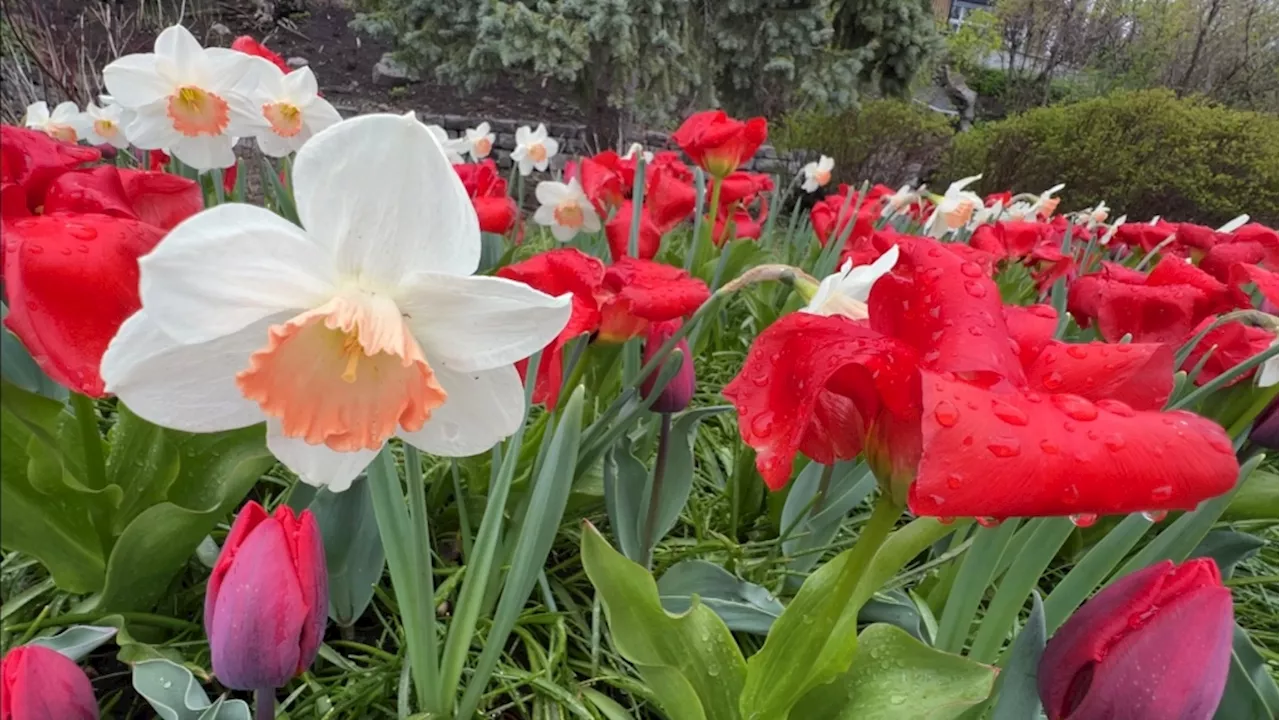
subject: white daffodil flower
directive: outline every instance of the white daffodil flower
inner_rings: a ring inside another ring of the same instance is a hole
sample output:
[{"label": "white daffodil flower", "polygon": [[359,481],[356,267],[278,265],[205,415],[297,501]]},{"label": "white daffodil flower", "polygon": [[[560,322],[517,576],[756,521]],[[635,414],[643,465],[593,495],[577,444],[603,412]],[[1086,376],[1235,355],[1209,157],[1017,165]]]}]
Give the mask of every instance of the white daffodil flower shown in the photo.
[{"label": "white daffodil flower", "polygon": [[85,111],[80,119],[80,132],[82,139],[94,145],[109,144],[116,148],[121,149],[128,147],[130,143],[124,130],[126,111],[117,104],[109,103],[100,107],[92,102],[85,106]]},{"label": "white daffodil flower", "polygon": [[539,182],[534,193],[540,204],[532,219],[538,224],[549,227],[553,236],[560,242],[569,242],[581,231],[592,233],[599,232],[602,223],[576,177],[567,183],[548,181]]},{"label": "white daffodil flower", "polygon": [[1085,213],[1090,227],[1105,222],[1109,215],[1110,209],[1106,204],[1104,200],[1096,206]]},{"label": "white daffodil flower", "polygon": [[112,99],[135,115],[124,129],[131,142],[141,149],[166,151],[184,163],[199,170],[231,167],[237,161],[232,148],[239,137],[253,136],[264,123],[260,108],[255,108],[246,95],[258,84],[262,60],[225,48],[203,48],[185,27],[176,25],[165,29],[156,39],[154,52],[127,55],[112,62],[103,71],[104,81]]},{"label": "white daffodil flower", "polygon": [[984,206],[983,199],[975,193],[963,189],[980,179],[981,174],[961,179],[951,184],[944,195],[936,199],[936,206],[925,225],[927,234],[936,238],[965,227],[969,224],[975,211]]},{"label": "white daffodil flower", "polygon": [[250,94],[251,105],[257,108],[263,122],[255,134],[260,149],[265,155],[279,158],[298,151],[309,138],[326,128],[340,122],[342,118],[329,102],[319,96],[316,78],[309,67],[302,67],[285,74],[271,62],[260,58],[253,58],[258,63],[259,84]]},{"label": "white daffodil flower", "polygon": [[627,152],[622,157],[623,160],[633,160],[638,156],[643,157],[645,164],[653,163],[654,154],[650,151],[645,150],[640,143],[632,143]]},{"label": "white daffodil flower", "polygon": [[511,156],[512,160],[518,164],[520,175],[529,176],[534,170],[546,171],[549,165],[549,160],[557,154],[559,147],[557,141],[548,137],[548,133],[544,124],[540,124],[535,131],[526,126],[519,127],[515,133],[516,147]]},{"label": "white daffodil flower", "polygon": [[1242,214],[1234,218],[1218,228],[1217,232],[1224,233],[1232,233],[1242,227],[1250,221],[1250,215],[1246,214]]},{"label": "white daffodil flower", "polygon": [[465,130],[465,138],[466,148],[473,161],[478,161],[489,156],[497,136],[490,131],[490,126],[488,122],[481,122],[477,127]]},{"label": "white daffodil flower", "polygon": [[855,320],[868,318],[866,303],[872,288],[878,279],[892,271],[899,258],[899,249],[895,244],[870,265],[854,267],[851,260],[847,260],[837,272],[822,280],[815,293],[802,312],[824,316],[841,315]]},{"label": "white daffodil flower", "polygon": [[1060,198],[1054,196],[1065,187],[1065,184],[1057,184],[1041,194],[1038,199],[1033,205],[1033,209],[1036,216],[1047,219],[1052,216],[1059,204]]},{"label": "white daffodil flower", "polygon": [[58,104],[50,114],[46,101],[38,101],[28,106],[24,120],[26,127],[43,132],[53,138],[64,142],[75,143],[81,138],[78,128],[82,125],[79,109],[75,102],[68,101]]},{"label": "white daffodil flower", "polygon": [[815,191],[820,187],[826,186],[831,181],[831,173],[834,167],[834,159],[828,156],[822,155],[818,161],[807,163],[802,169],[804,180],[801,186],[804,191],[811,193]]},{"label": "white daffodil flower", "polygon": [[880,217],[889,217],[905,211],[913,204],[920,202],[921,197],[927,190],[926,186],[921,185],[918,189],[914,189],[909,185],[903,185],[897,191],[885,198],[885,203]]},{"label": "white daffodil flower", "polygon": [[1108,246],[1113,239],[1119,227],[1127,222],[1127,215],[1122,215],[1113,223],[1109,226],[1099,240],[1099,243],[1103,246]]},{"label": "white daffodil flower", "polygon": [[465,160],[463,154],[467,151],[465,138],[450,138],[446,130],[438,125],[424,125],[429,132],[440,145],[450,163],[454,165],[463,164]]},{"label": "white daffodil flower", "polygon": [[570,313],[570,295],[552,297],[515,281],[475,275],[481,254],[480,229],[470,198],[437,141],[412,115],[367,115],[339,123],[315,135],[296,155],[293,182],[300,227],[263,208],[229,202],[204,211],[179,224],[139,264],[141,309],[124,323],[103,357],[101,372],[108,388],[137,414],[159,425],[191,432],[218,432],[267,421],[267,447],[307,483],[343,491],[392,436],[435,455],[458,457],[481,453],[516,430],[524,414],[523,386],[513,364],[547,345],[564,328]]}]

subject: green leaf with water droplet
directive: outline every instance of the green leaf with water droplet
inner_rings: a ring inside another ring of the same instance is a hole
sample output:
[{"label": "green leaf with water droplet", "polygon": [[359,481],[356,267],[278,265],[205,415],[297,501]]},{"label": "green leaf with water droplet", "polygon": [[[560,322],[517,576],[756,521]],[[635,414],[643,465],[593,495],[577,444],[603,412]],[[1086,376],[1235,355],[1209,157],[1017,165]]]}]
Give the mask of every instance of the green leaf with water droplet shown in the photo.
[{"label": "green leaf with water droplet", "polygon": [[928,647],[901,629],[891,625],[877,624],[868,627],[859,634],[857,654],[849,671],[830,683],[812,690],[794,706],[789,715],[790,720],[948,720],[958,717],[969,708],[985,700],[991,692],[997,672],[995,668]]},{"label": "green leaf with water droplet", "polygon": [[656,583],[650,573],[614,550],[592,525],[585,523],[582,538],[583,564],[602,601],[614,647],[633,664],[660,704],[665,715],[672,720],[739,720],[738,704],[746,673],[745,661],[730,631],[713,611],[695,600],[687,613],[673,616],[662,608]]}]

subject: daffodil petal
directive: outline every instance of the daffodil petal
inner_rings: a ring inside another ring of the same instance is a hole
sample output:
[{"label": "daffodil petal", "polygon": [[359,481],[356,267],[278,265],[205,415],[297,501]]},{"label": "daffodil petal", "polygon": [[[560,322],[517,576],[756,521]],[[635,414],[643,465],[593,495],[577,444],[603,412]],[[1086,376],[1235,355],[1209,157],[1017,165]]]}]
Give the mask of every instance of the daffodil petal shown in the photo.
[{"label": "daffodil petal", "polygon": [[570,295],[551,296],[522,283],[495,277],[460,277],[437,274],[420,274],[408,278],[396,301],[415,337],[432,363],[463,372],[488,369],[511,364],[528,356],[550,343],[567,323],[571,310]]},{"label": "daffodil petal", "polygon": [[444,367],[433,358],[429,358],[436,370],[436,378],[448,395],[447,402],[435,409],[423,429],[412,433],[400,432],[399,437],[420,450],[444,457],[465,457],[483,452],[515,432],[524,418],[524,391],[519,376],[513,366],[462,374]]},{"label": "daffodil petal", "polygon": [[144,309],[136,313],[124,323],[104,354],[100,368],[106,387],[137,415],[158,425],[190,432],[214,432],[249,426],[263,421],[264,417],[258,405],[243,396],[235,381],[235,375],[246,367],[249,355],[267,342],[268,326],[286,319],[282,317],[267,318],[233,333],[205,343],[183,345],[161,330]]},{"label": "daffodil petal", "polygon": [[268,422],[267,446],[273,455],[309,485],[328,488],[331,492],[341,492],[347,490],[355,479],[377,455],[377,451],[363,449],[351,452],[341,452],[333,450],[322,444],[312,445],[301,439],[286,437],[282,432],[278,421],[272,420]]},{"label": "daffodil petal", "polygon": [[113,99],[125,107],[136,108],[151,104],[166,98],[173,92],[173,86],[157,72],[155,55],[150,52],[123,56],[107,65],[103,71],[103,80]]},{"label": "daffodil petal", "polygon": [[168,334],[184,343],[204,342],[237,331],[268,316],[287,310],[298,311],[318,306],[333,296],[335,285],[332,257],[328,249],[317,245],[295,225],[262,208],[235,203],[221,205],[191,217],[173,229],[154,251],[140,260],[142,304],[154,322]]},{"label": "daffodil petal", "polygon": [[464,187],[442,149],[429,130],[412,117],[382,114],[357,117],[337,124],[315,135],[298,153],[293,174],[295,199],[301,223],[316,240],[334,250],[342,274],[358,277],[372,286],[395,287],[403,277],[418,271],[470,276],[478,266],[481,245],[478,219]]}]

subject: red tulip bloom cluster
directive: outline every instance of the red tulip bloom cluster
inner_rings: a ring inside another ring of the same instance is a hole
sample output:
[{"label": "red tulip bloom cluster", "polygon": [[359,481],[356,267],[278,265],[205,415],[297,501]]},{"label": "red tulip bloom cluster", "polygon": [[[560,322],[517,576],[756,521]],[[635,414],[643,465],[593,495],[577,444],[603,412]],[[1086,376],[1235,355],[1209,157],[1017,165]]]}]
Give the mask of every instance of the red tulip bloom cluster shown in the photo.
[{"label": "red tulip bloom cluster", "polygon": [[18,336],[41,368],[57,381],[74,390],[97,397],[105,392],[98,368],[103,352],[123,321],[139,308],[137,259],[151,250],[169,229],[203,208],[203,198],[197,183],[168,173],[118,169],[112,166],[79,167],[100,157],[97,150],[63,144],[39,132],[4,126],[0,174],[4,247],[3,273],[10,310],[4,324]]},{"label": "red tulip bloom cluster", "polygon": [[282,505],[270,517],[260,505],[251,501],[242,508],[230,531],[210,577],[205,601],[204,622],[210,645],[214,673],[222,684],[240,690],[270,690],[280,687],[312,664],[322,640],[328,609],[328,584],[323,543],[314,517],[308,509],[296,516],[291,508]]},{"label": "red tulip bloom cluster", "polygon": [[877,233],[900,247],[901,258],[893,272],[877,281],[868,299],[869,321],[794,313],[783,317],[755,339],[741,372],[723,391],[738,409],[740,434],[757,451],[757,465],[766,482],[775,489],[787,484],[797,452],[823,463],[852,458],[864,451],[881,481],[917,515],[995,517],[1117,513],[1150,510],[1188,509],[1233,487],[1238,468],[1231,443],[1219,425],[1188,412],[1160,412],[1172,389],[1172,350],[1163,343],[1065,343],[1052,339],[1058,318],[1051,307],[1003,306],[998,288],[982,266],[929,239]]},{"label": "red tulip bloom cluster", "polygon": [[1175,567],[1168,559],[1119,579],[1082,606],[1057,632],[1048,643],[1039,662],[1037,677],[1039,694],[1049,720],[1208,720],[1214,716],[1223,693],[1232,652],[1233,620],[1231,593],[1222,583],[1215,561],[1201,558]]},{"label": "red tulip bloom cluster", "polygon": [[97,720],[99,712],[90,681],[74,661],[54,650],[38,645],[26,645],[11,649],[0,662],[0,720]]},{"label": "red tulip bloom cluster", "polygon": [[744,122],[730,118],[722,109],[696,113],[687,118],[672,136],[672,140],[698,165],[715,178],[725,178],[751,158],[767,138],[767,121],[763,118],[753,118]]},{"label": "red tulip bloom cluster", "polygon": [[501,176],[494,161],[489,158],[479,163],[453,165],[471,200],[478,218],[481,231],[498,234],[505,234],[515,225],[518,214],[518,209],[514,200],[508,196],[507,182]]},{"label": "red tulip bloom cluster", "polygon": [[539,254],[522,262],[501,268],[497,276],[524,283],[551,295],[570,293],[573,299],[572,313],[566,327],[544,351],[540,362],[533,398],[554,408],[561,390],[563,367],[562,350],[565,343],[583,334],[592,334],[601,342],[618,343],[645,333],[652,323],[661,323],[688,316],[710,297],[706,284],[673,266],[625,256],[607,267],[597,259],[572,248],[563,248]]}]

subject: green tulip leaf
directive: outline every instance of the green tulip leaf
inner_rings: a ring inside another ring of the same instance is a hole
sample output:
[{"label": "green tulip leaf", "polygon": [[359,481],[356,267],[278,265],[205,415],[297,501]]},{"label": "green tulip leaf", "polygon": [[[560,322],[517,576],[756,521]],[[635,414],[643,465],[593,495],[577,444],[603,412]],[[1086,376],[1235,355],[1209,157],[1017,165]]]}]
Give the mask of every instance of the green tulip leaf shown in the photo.
[{"label": "green tulip leaf", "polygon": [[[68,391],[45,374],[31,356],[18,338],[7,329],[0,329],[0,377],[26,391],[60,402],[67,400]],[[8,315],[8,309],[4,303],[0,303],[0,319]]]},{"label": "green tulip leaf", "polygon": [[594,527],[586,522],[582,537],[583,564],[603,604],[614,646],[620,654],[632,663],[656,697],[665,714],[672,720],[739,720],[738,701],[745,677],[745,661],[730,631],[714,612],[697,602],[684,615],[673,615],[664,610],[660,602],[656,583],[648,572],[613,549]]},{"label": "green tulip leaf", "polygon": [[918,640],[928,645],[932,645],[937,632],[937,624],[932,612],[927,603],[913,594],[899,589],[876,593],[860,608],[858,616],[859,624],[867,625],[882,623],[896,626],[906,631]]},{"label": "green tulip leaf", "polygon": [[828,545],[851,510],[862,502],[877,485],[866,463],[849,461],[837,463],[833,468],[830,484],[821,508],[815,506],[821,478],[827,466],[814,462],[809,464],[799,473],[788,492],[781,516],[781,525],[784,530],[791,528],[782,545],[784,552],[792,558],[788,564],[788,570],[799,574],[789,576],[788,583],[798,588],[802,578],[800,574],[807,573],[821,557],[821,553],[808,551]]},{"label": "green tulip leaf", "polygon": [[1255,535],[1228,530],[1218,530],[1209,532],[1190,555],[1191,558],[1206,557],[1213,559],[1219,568],[1222,578],[1227,579],[1231,578],[1237,564],[1254,556],[1267,544],[1266,540]]},{"label": "green tulip leaf", "polygon": [[857,652],[850,670],[834,681],[810,691],[790,712],[790,720],[951,720],[990,696],[997,669],[928,647],[897,627],[880,624],[870,626],[860,633]]},{"label": "green tulip leaf", "polygon": [[1041,706],[1037,686],[1038,666],[1046,644],[1047,636],[1043,603],[1038,592],[1032,591],[1033,608],[1026,624],[1018,634],[1011,648],[1005,672],[1002,676],[998,699],[991,720],[1036,720],[1040,715]]},{"label": "green tulip leaf", "polygon": [[1224,520],[1231,522],[1262,519],[1275,521],[1280,518],[1280,483],[1274,470],[1269,467],[1260,467],[1247,476],[1243,484],[1232,498],[1222,516]]},{"label": "green tulip leaf", "polygon": [[696,600],[712,610],[723,620],[730,630],[765,635],[785,607],[764,587],[740,579],[719,566],[702,560],[687,560],[670,567],[657,584],[662,607],[671,614],[688,612]]},{"label": "green tulip leaf", "polygon": [[220,696],[217,700],[200,714],[197,720],[252,720],[250,708],[243,700],[235,699],[228,699],[224,696]]},{"label": "green tulip leaf", "polygon": [[306,507],[314,514],[323,538],[329,582],[329,616],[337,625],[349,627],[356,622],[370,603],[385,566],[385,556],[373,509],[373,503],[368,480],[362,476],[346,492],[336,493],[321,487]]},{"label": "green tulip leaf", "polygon": [[1214,720],[1234,720],[1246,718],[1276,718],[1280,713],[1280,693],[1272,670],[1253,645],[1248,633],[1237,623],[1233,632],[1231,663],[1228,672],[1227,681],[1221,701],[1214,716]]},{"label": "green tulip leaf", "polygon": [[55,635],[34,639],[30,644],[43,646],[56,651],[78,663],[91,652],[112,639],[117,634],[117,629],[113,627],[79,626],[72,626]]},{"label": "green tulip leaf", "polygon": [[139,662],[133,666],[132,683],[134,688],[151,706],[162,720],[250,720],[251,716],[248,704],[238,699],[228,700],[223,696],[211,704],[205,692],[190,670],[184,666],[166,659],[156,659]]},{"label": "green tulip leaf", "polygon": [[645,488],[649,481],[647,468],[632,454],[629,437],[623,434],[605,458],[603,470],[603,482],[605,503],[613,535],[623,555],[634,561],[641,562],[640,526],[643,521]]}]

